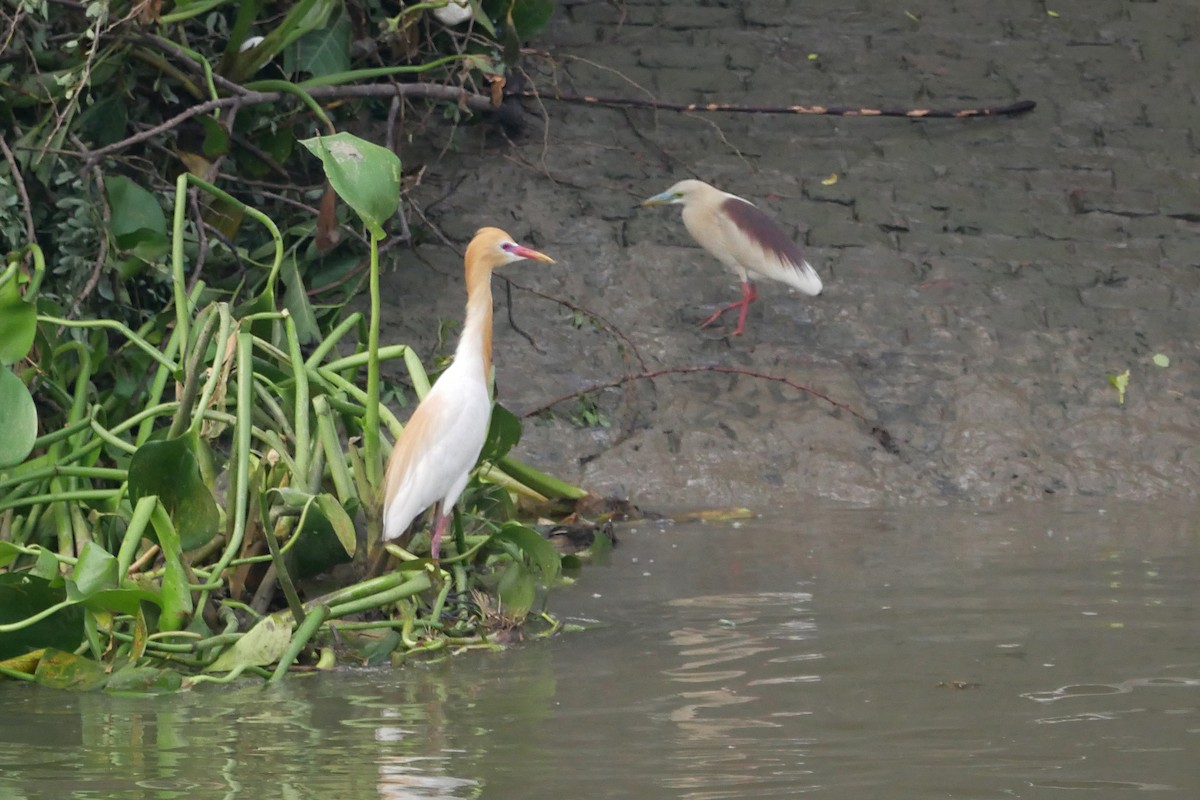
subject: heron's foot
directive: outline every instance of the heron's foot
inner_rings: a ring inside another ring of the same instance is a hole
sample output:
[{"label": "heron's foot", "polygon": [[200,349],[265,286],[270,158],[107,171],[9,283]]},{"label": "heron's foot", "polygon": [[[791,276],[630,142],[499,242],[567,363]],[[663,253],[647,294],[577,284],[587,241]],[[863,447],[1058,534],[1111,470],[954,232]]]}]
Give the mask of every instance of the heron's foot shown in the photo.
[{"label": "heron's foot", "polygon": [[747,306],[744,300],[723,306],[716,311],[699,324],[700,329],[708,327],[715,322],[725,313],[736,308],[743,309]]},{"label": "heron's foot", "polygon": [[748,282],[743,282],[741,286],[742,290],[742,300],[723,306],[702,322],[699,327],[704,328],[712,324],[726,312],[736,308],[740,310],[737,326],[732,333],[733,336],[739,336],[743,333],[749,307],[758,297],[755,284]]}]

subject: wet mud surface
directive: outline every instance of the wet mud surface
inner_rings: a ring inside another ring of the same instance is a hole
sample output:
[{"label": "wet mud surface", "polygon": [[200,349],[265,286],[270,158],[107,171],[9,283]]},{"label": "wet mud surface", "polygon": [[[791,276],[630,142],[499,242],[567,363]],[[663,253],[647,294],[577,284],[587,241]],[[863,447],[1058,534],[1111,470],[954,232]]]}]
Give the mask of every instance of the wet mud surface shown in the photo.
[{"label": "wet mud surface", "polygon": [[[500,402],[521,415],[568,397],[528,422],[518,456],[591,490],[657,506],[790,505],[814,498],[873,504],[889,501],[986,503],[1066,493],[1146,500],[1188,496],[1200,482],[1200,18],[1191,2],[1070,1],[1043,3],[758,0],[744,3],[563,3],[526,66],[537,82],[584,94],[766,105],[968,107],[1035,99],[1036,111],[1013,119],[905,120],[657,112],[529,102],[526,131],[509,144],[493,126],[441,127],[453,149],[440,157],[419,142],[403,153],[407,167],[429,164],[411,199],[427,220],[460,248],[481,225],[494,224],[555,257],[559,265],[510,265],[512,318],[532,342],[508,324],[504,283],[497,279],[496,364]],[[690,240],[675,208],[636,209],[636,203],[684,177],[700,178],[757,203],[802,244],[827,287],[816,299],[764,281],[742,337],[727,337],[737,316],[702,332],[696,323],[740,294],[734,278]],[[452,349],[431,336],[431,319],[460,320],[464,298],[460,257],[429,233],[415,251],[396,252],[385,278],[385,341],[410,343],[426,356]],[[596,408],[583,409],[572,394],[629,375],[696,366],[745,371],[668,374],[591,393]],[[857,417],[786,383],[820,391],[890,433],[895,453]],[[1130,382],[1122,405],[1108,376],[1127,370]],[[609,427],[572,423],[584,411],[605,416]]]}]

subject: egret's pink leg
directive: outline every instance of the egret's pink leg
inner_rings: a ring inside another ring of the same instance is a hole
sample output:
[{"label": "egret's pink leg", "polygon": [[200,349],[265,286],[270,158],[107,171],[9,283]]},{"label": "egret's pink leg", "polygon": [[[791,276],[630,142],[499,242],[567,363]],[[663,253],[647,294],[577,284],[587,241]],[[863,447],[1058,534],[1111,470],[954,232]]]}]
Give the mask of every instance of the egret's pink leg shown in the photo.
[{"label": "egret's pink leg", "polygon": [[443,513],[440,503],[435,510],[435,521],[431,536],[431,557],[433,561],[438,562],[440,555],[440,541],[448,526],[452,514],[452,510],[448,513]]},{"label": "egret's pink leg", "polygon": [[741,309],[737,326],[732,335],[742,335],[749,305],[757,299],[756,286],[750,282],[743,282],[741,286],[743,295],[741,300],[722,307],[701,323],[699,327],[704,328],[710,325],[718,319],[726,312],[735,308]]}]

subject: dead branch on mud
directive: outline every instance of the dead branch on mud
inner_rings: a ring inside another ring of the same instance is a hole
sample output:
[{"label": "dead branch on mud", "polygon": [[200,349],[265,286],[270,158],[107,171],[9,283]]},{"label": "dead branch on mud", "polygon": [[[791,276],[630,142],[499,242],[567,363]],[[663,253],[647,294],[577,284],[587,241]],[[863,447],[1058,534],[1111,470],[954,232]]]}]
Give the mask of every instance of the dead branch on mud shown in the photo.
[{"label": "dead branch on mud", "polygon": [[708,366],[667,367],[630,374],[593,384],[553,399],[525,412],[522,416],[526,418],[547,412],[557,404],[588,394],[610,388],[615,388],[636,381],[656,378],[669,375],[702,373],[707,372],[737,375],[780,383],[801,392],[817,398],[851,415],[867,426],[872,436],[888,452],[894,455],[900,455],[899,447],[886,428],[847,405],[830,397],[826,394],[785,377],[737,367],[706,365]]},{"label": "dead branch on mud", "polygon": [[784,114],[859,117],[897,117],[913,119],[1013,116],[1031,111],[1037,106],[1035,101],[1023,100],[1008,104],[982,107],[951,109],[905,108],[877,108],[846,106],[801,105],[779,106],[753,106],[723,103],[675,103],[650,99],[606,97],[526,90],[510,93],[506,96],[529,97],[571,103],[617,107],[643,108],[683,112],[712,112],[766,114]]}]

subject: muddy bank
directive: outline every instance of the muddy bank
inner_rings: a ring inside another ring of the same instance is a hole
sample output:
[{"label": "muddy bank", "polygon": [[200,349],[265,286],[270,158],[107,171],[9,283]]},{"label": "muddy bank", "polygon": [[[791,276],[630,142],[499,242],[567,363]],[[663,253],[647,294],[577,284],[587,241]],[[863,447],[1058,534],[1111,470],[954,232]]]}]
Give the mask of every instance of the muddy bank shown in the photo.
[{"label": "muddy bank", "polygon": [[[530,422],[518,454],[541,467],[593,489],[660,506],[787,503],[813,497],[872,504],[891,500],[988,502],[1061,493],[1141,500],[1186,496],[1200,481],[1200,242],[1199,19],[1187,4],[1105,0],[1057,6],[1054,18],[1039,3],[917,2],[902,8],[884,0],[759,1],[742,3],[563,3],[528,67],[537,80],[582,93],[760,104],[966,106],[1034,99],[1038,110],[1016,119],[937,121],[675,114],[547,104],[514,144],[483,126],[456,129],[453,153],[438,159],[416,145],[405,160],[430,165],[413,199],[433,225],[461,246],[478,226],[495,223],[560,259],[558,266],[514,265],[505,274],[523,287],[512,290],[512,316],[534,345],[507,324],[503,285],[497,281],[496,361],[501,401],[520,414],[599,382],[671,367],[733,367],[801,383],[851,407],[887,430],[900,450],[894,455],[856,418],[786,384],[745,375],[703,372],[640,380],[590,395],[610,427],[581,427],[568,419],[582,410],[572,398]],[[692,175],[757,202],[802,243],[827,285],[815,300],[764,282],[742,338],[695,323],[739,294],[735,280],[690,240],[675,208],[634,210],[635,202]],[[458,320],[463,302],[460,260],[431,236],[386,276],[388,341],[409,342],[427,354],[442,350],[422,332],[430,315]],[[1131,372],[1123,406],[1107,375]],[[1170,356],[1169,368],[1151,362],[1157,352]]]}]

